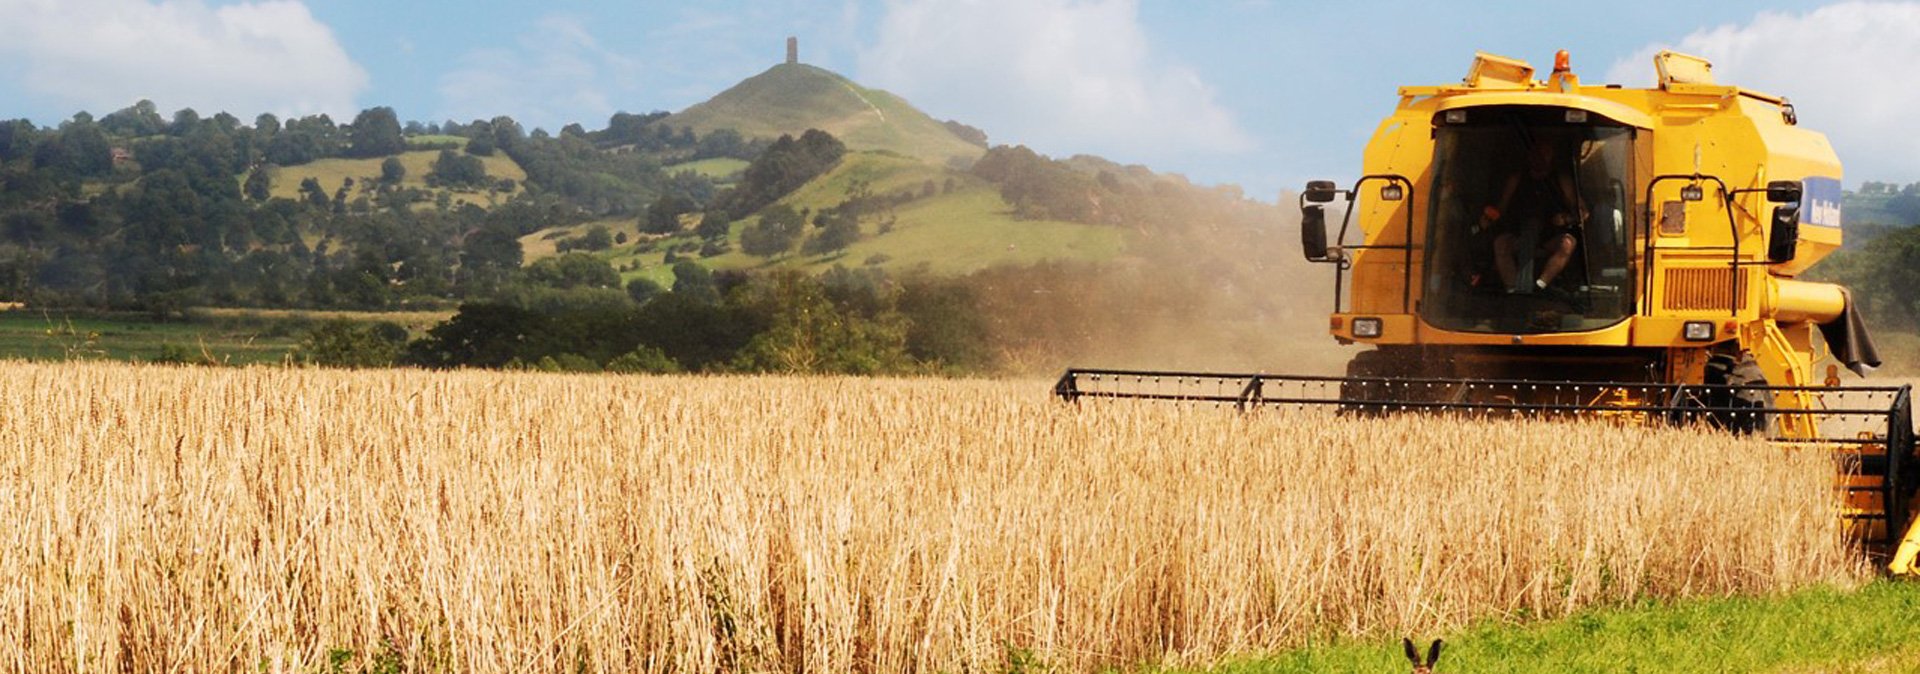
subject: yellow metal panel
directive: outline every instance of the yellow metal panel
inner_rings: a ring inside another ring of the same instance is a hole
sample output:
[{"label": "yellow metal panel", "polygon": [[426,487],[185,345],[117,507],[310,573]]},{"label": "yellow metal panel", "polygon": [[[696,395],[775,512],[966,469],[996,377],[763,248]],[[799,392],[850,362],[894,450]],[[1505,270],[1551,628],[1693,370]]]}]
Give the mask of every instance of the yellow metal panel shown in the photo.
[{"label": "yellow metal panel", "polygon": [[1711,63],[1704,58],[1668,50],[1663,50],[1655,55],[1654,60],[1661,88],[1667,88],[1673,84],[1715,84],[1711,71]]},{"label": "yellow metal panel", "polygon": [[[1728,316],[1714,317],[1641,317],[1635,319],[1631,344],[1637,346],[1695,348],[1737,337],[1738,321]],[[1714,341],[1710,342],[1689,342],[1684,339],[1684,327],[1686,323],[1701,320],[1711,320],[1716,326]]]},{"label": "yellow metal panel", "polygon": [[1536,91],[1522,92],[1481,92],[1468,96],[1450,97],[1439,101],[1435,108],[1440,111],[1472,107],[1514,105],[1559,107],[1585,110],[1618,122],[1641,128],[1652,128],[1654,124],[1653,118],[1644,112],[1623,104],[1600,98],[1578,94],[1554,93]]},{"label": "yellow metal panel", "polygon": [[1784,323],[1824,323],[1837,319],[1846,309],[1846,296],[1841,287],[1833,284],[1776,279],[1769,279],[1771,286],[1767,295],[1769,302],[1767,313],[1777,321]]},{"label": "yellow metal panel", "polygon": [[1421,343],[1460,345],[1525,345],[1548,346],[1624,346],[1630,343],[1632,332],[1632,318],[1599,330],[1581,332],[1532,334],[1518,335],[1498,333],[1474,333],[1443,330],[1421,322],[1418,333]]},{"label": "yellow metal panel", "polygon": [[[1340,326],[1331,330],[1331,334],[1340,340],[1376,344],[1408,344],[1415,343],[1415,330],[1416,318],[1410,314],[1378,314],[1344,313],[1335,315],[1335,320]],[[1382,322],[1382,332],[1379,338],[1365,338],[1355,337],[1352,333],[1353,318],[1379,318]]]},{"label": "yellow metal panel", "polygon": [[1511,88],[1524,89],[1532,84],[1533,67],[1524,61],[1481,52],[1476,52],[1474,61],[1465,80],[1468,86],[1485,89],[1498,88]]}]

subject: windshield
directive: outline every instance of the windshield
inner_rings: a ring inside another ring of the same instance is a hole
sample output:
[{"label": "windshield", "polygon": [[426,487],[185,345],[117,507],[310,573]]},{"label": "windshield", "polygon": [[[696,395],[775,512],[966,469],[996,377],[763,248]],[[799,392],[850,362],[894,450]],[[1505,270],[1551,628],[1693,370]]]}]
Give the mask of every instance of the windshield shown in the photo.
[{"label": "windshield", "polygon": [[1420,310],[1428,323],[1447,330],[1506,333],[1570,332],[1600,329],[1619,322],[1632,312],[1628,176],[1634,130],[1582,111],[1536,106],[1511,106],[1447,111],[1438,116],[1424,298]]}]

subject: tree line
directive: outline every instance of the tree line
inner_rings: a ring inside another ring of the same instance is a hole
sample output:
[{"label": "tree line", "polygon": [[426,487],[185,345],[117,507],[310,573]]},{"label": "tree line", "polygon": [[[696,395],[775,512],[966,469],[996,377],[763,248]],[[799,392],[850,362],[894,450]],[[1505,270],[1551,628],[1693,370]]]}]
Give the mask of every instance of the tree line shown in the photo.
[{"label": "tree line", "polygon": [[[194,306],[383,309],[460,307],[454,319],[413,340],[391,328],[331,323],[310,334],[302,351],[318,361],[342,364],[407,363],[430,367],[524,367],[568,370],[893,373],[1043,371],[1077,354],[1105,352],[1162,324],[1170,335],[1245,317],[1291,318],[1288,295],[1265,292],[1279,262],[1298,257],[1282,245],[1280,209],[1244,199],[1235,188],[1211,188],[1090,157],[1054,160],[1022,147],[993,147],[971,172],[995,185],[1020,217],[1128,227],[1138,236],[1124,261],[992,268],[961,277],[839,269],[813,278],[791,272],[713,273],[693,262],[678,263],[666,287],[641,279],[628,283],[599,255],[616,241],[604,228],[566,239],[560,255],[525,264],[520,236],[606,217],[634,218],[644,233],[675,234],[690,224],[705,252],[727,246],[735,221],[756,218],[737,238],[745,253],[763,257],[839,251],[862,236],[862,220],[888,228],[893,207],[954,190],[954,178],[884,194],[858,180],[839,204],[817,210],[791,209],[777,201],[842,162],[846,146],[823,131],[759,142],[725,130],[702,135],[660,124],[665,114],[615,114],[603,130],[527,131],[511,118],[439,123],[400,122],[391,109],[373,107],[342,126],[321,115],[284,120],[261,114],[250,126],[225,113],[206,118],[186,109],[166,119],[145,102],[96,120],[84,113],[48,129],[20,120],[0,122],[0,297],[39,305],[143,310],[167,318]],[[276,168],[335,158],[379,160],[377,170],[330,185],[310,177],[293,193],[272,183]],[[749,160],[739,182],[728,189],[694,173],[666,171],[672,162],[723,156]],[[518,185],[487,174],[487,158],[505,155],[527,172]],[[410,176],[398,153],[423,149],[435,152],[425,176]],[[1158,346],[1140,340],[1136,354]]]},{"label": "tree line", "polygon": [[[614,115],[607,128],[592,132],[571,124],[557,136],[526,130],[509,117],[444,124],[401,123],[392,108],[369,108],[344,125],[323,114],[287,119],[261,114],[249,125],[224,112],[207,118],[188,108],[165,117],[144,101],[97,119],[84,112],[46,129],[25,120],[0,121],[0,298],[39,305],[143,310],[165,317],[191,305],[375,309],[442,306],[493,295],[516,278],[522,257],[517,238],[540,229],[611,217],[641,217],[649,206],[666,202],[693,211],[705,210],[723,195],[718,185],[698,173],[665,171],[667,163],[706,157],[756,158],[771,145],[725,130],[703,136],[659,124],[665,113]],[[280,169],[328,159],[381,159],[377,175],[345,177],[338,185],[307,177],[292,198],[277,196],[271,177]],[[399,154],[422,146],[440,150],[423,179],[428,188],[410,187]],[[505,154],[528,173],[524,184],[487,174],[483,158]]]}]

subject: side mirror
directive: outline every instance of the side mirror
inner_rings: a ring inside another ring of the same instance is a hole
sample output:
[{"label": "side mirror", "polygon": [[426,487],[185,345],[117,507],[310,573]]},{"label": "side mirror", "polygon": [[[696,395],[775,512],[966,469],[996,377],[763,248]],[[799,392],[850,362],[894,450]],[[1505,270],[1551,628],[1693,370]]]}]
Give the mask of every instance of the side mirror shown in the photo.
[{"label": "side mirror", "polygon": [[1786,203],[1776,206],[1772,212],[1768,246],[1768,261],[1772,263],[1782,263],[1792,261],[1797,253],[1797,249],[1800,215],[1800,207],[1796,199],[1794,203]]},{"label": "side mirror", "polygon": [[1307,205],[1302,208],[1301,235],[1302,244],[1306,259],[1310,261],[1324,261],[1328,259],[1328,250],[1324,207],[1319,205]]},{"label": "side mirror", "polygon": [[1802,184],[1797,181],[1770,181],[1766,189],[1767,200],[1772,203],[1797,203],[1801,201],[1802,193]]},{"label": "side mirror", "polygon": [[1312,203],[1327,203],[1333,201],[1338,190],[1336,186],[1332,181],[1321,180],[1309,181],[1303,194],[1305,200]]}]

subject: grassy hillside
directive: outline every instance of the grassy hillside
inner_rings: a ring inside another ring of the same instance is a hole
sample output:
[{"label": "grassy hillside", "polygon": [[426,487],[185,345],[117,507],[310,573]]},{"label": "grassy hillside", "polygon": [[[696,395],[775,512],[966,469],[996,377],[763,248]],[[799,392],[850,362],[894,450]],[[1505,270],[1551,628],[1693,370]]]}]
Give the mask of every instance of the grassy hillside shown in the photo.
[{"label": "grassy hillside", "polygon": [[746,160],[724,157],[706,159],[665,166],[664,171],[669,174],[685,171],[691,171],[723,183],[730,182],[737,178],[749,164]]},{"label": "grassy hillside", "polygon": [[[349,176],[355,180],[357,195],[360,183],[379,179],[381,167],[386,157],[363,159],[325,159],[298,166],[274,167],[270,172],[272,197],[299,199],[299,187],[304,178],[315,178],[330,196]],[[401,187],[428,189],[426,179],[439,152],[430,150],[416,150],[397,155],[407,170]],[[520,184],[526,180],[526,172],[503,153],[495,153],[492,157],[480,157],[490,177],[512,179],[516,184],[515,194],[524,189]],[[453,190],[455,201],[463,200],[483,205],[490,203],[486,193],[468,190]],[[494,197],[503,202],[511,195],[501,194]]]},{"label": "grassy hillside", "polygon": [[[788,267],[820,272],[835,265],[880,267],[891,270],[924,269],[941,274],[961,274],[1000,264],[1024,264],[1047,260],[1109,260],[1124,253],[1129,232],[1122,228],[1055,221],[1016,220],[994,186],[971,175],[925,164],[917,159],[881,152],[854,152],[831,171],[788,195],[780,203],[815,213],[843,202],[856,183],[865,183],[874,194],[914,193],[917,198],[892,210],[893,225],[881,232],[883,216],[868,216],[861,221],[864,238],[839,255],[809,256],[796,252],[769,260],[738,252],[739,231],[755,221],[754,217],[736,224],[729,241],[734,251],[704,259],[697,256],[698,240],[690,234],[664,238],[642,238],[632,221],[589,223],[537,232],[521,239],[527,263],[555,254],[555,240],[582,234],[594,224],[605,224],[613,232],[627,231],[632,242],[601,254],[628,277],[647,277],[664,283],[672,278],[665,260],[668,250],[681,247],[678,257],[695,259],[714,270]],[[932,184],[932,196],[918,197]]]},{"label": "grassy hillside", "polygon": [[971,161],[985,151],[953,135],[946,127],[892,94],[862,87],[833,72],[803,64],[781,64],[744,81],[713,98],[658,122],[673,127],[690,127],[702,135],[721,128],[731,128],[751,137],[776,137],[782,134],[798,135],[811,127],[827,131],[856,150],[885,150],[917,158],[936,165],[946,165],[952,160]]},{"label": "grassy hillside", "polygon": [[[557,245],[559,241],[584,235],[594,226],[605,226],[614,237],[624,232],[631,241],[639,241],[642,235],[638,232],[638,220],[634,218],[620,218],[591,221],[570,226],[545,229],[520,238],[525,262],[529,262],[558,254]],[[632,245],[615,248],[632,248]]]}]

